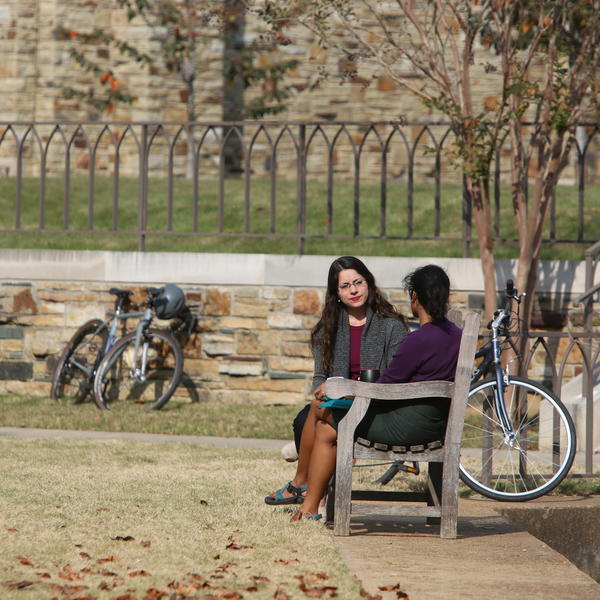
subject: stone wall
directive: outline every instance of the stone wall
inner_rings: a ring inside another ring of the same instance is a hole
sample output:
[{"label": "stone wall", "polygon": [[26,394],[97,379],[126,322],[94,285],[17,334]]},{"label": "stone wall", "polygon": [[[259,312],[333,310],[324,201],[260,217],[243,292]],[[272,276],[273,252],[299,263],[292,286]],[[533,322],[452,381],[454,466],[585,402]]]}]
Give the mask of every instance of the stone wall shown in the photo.
[{"label": "stone wall", "polygon": [[[54,364],[65,343],[86,319],[102,316],[112,303],[108,290],[112,285],[134,289],[138,298],[142,297],[146,286],[175,281],[184,289],[189,305],[198,317],[198,325],[185,349],[185,372],[191,385],[180,387],[177,393],[192,400],[250,403],[299,403],[306,399],[310,391],[313,364],[309,344],[309,333],[321,311],[327,270],[333,257],[319,256],[231,255],[206,255],[181,253],[147,254],[131,253],[15,251],[0,250],[0,393],[25,393],[47,398]],[[444,266],[450,275],[454,291],[451,300],[454,307],[480,309],[482,302],[481,273],[477,259],[411,259],[366,257],[366,261],[391,301],[408,315],[408,305],[401,283],[403,276],[417,266],[433,261]],[[536,325],[542,329],[580,326],[581,308],[571,306],[570,299],[582,291],[582,264],[574,263],[569,266],[543,263],[541,272]],[[533,373],[538,379],[547,377],[551,367],[541,354],[534,362]],[[581,370],[580,357],[575,352],[566,367],[565,378],[570,378]],[[498,260],[498,282],[510,275],[514,263]],[[559,360],[566,344],[561,342]]]}]

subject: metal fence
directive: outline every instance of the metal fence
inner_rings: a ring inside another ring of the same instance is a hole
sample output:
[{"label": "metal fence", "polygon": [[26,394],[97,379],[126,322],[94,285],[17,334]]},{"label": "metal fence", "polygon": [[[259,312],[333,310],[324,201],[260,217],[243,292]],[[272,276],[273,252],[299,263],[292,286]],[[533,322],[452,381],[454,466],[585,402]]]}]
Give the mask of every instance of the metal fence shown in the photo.
[{"label": "metal fence", "polygon": [[[324,122],[158,123],[142,122],[0,123],[0,180],[2,203],[0,230],[4,233],[31,233],[136,236],[138,250],[145,251],[148,236],[227,237],[253,237],[294,240],[296,253],[304,253],[306,239],[435,240],[462,244],[462,256],[469,256],[474,236],[471,220],[471,201],[463,186],[461,173],[453,161],[454,139],[448,124],[433,122]],[[594,243],[600,216],[590,222],[590,205],[598,200],[592,188],[600,183],[598,123],[580,127],[570,166],[563,173],[557,195],[551,208],[544,243]],[[510,148],[500,148],[493,164],[493,233],[498,241],[516,241],[510,191]]]},{"label": "metal fence", "polygon": [[[526,371],[531,366],[535,358],[543,357],[548,375],[546,383],[564,402],[575,422],[578,438],[578,452],[584,456],[584,475],[594,475],[594,455],[600,452],[600,424],[594,425],[594,414],[595,410],[594,389],[600,389],[600,330],[594,328],[594,301],[598,302],[600,295],[600,283],[595,283],[595,277],[600,260],[600,241],[585,251],[586,271],[585,292],[571,301],[574,306],[583,304],[582,321],[576,329],[560,332],[531,331],[527,333],[531,343],[525,362]],[[565,375],[568,364],[577,364],[580,374],[567,383]]]}]

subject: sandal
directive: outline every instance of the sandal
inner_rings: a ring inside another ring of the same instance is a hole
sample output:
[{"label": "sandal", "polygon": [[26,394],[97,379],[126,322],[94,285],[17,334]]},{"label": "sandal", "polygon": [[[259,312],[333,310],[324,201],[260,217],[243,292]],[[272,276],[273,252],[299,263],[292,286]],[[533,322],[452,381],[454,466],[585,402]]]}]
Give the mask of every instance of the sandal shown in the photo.
[{"label": "sandal", "polygon": [[[299,487],[293,486],[291,481],[276,491],[274,496],[266,496],[264,500],[267,505],[276,505],[295,504],[302,503],[304,499],[303,493],[307,491],[307,486],[305,485]],[[284,496],[285,491],[291,494],[291,496]]]},{"label": "sandal", "polygon": [[322,519],[322,514],[318,513],[319,514],[310,514],[301,512],[299,509],[291,519],[291,522],[297,522],[303,519],[308,520],[318,521],[318,520]]}]

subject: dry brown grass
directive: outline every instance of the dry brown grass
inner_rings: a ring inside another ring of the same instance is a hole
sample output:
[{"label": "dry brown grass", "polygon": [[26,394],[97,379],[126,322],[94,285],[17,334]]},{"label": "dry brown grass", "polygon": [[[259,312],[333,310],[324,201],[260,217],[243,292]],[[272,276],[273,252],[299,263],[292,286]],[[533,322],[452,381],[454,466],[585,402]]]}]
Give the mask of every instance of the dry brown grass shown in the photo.
[{"label": "dry brown grass", "polygon": [[141,442],[0,439],[0,595],[3,599],[74,598],[247,598],[274,598],[279,589],[281,598],[306,598],[312,587],[326,599],[335,591],[340,598],[359,598],[359,584],[349,573],[336,552],[330,531],[318,522],[289,523],[289,513],[281,508],[272,509],[263,503],[263,496],[288,480],[293,469],[275,452],[231,449],[222,450],[185,444],[152,444]]}]

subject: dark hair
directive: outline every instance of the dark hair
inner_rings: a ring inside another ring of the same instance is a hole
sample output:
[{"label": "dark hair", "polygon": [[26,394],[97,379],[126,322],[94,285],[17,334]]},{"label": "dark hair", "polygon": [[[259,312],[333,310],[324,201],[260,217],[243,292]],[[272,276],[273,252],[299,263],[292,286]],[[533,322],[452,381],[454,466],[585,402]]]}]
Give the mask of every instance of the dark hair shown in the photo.
[{"label": "dark hair", "polygon": [[329,375],[333,360],[333,355],[340,313],[346,310],[345,304],[339,302],[338,289],[340,272],[347,269],[352,269],[356,271],[364,278],[368,285],[368,293],[367,306],[371,308],[372,312],[381,316],[401,319],[405,322],[404,317],[396,310],[392,304],[385,299],[376,285],[374,276],[360,259],[352,256],[342,256],[333,261],[329,269],[324,307],[320,319],[311,332],[311,346],[314,350],[317,345],[321,346],[323,358],[323,365],[325,373]]},{"label": "dark hair", "polygon": [[409,294],[415,293],[419,302],[434,321],[439,321],[444,319],[448,311],[448,307],[450,287],[450,281],[445,271],[439,266],[430,264],[417,269],[405,277],[404,284]]}]

